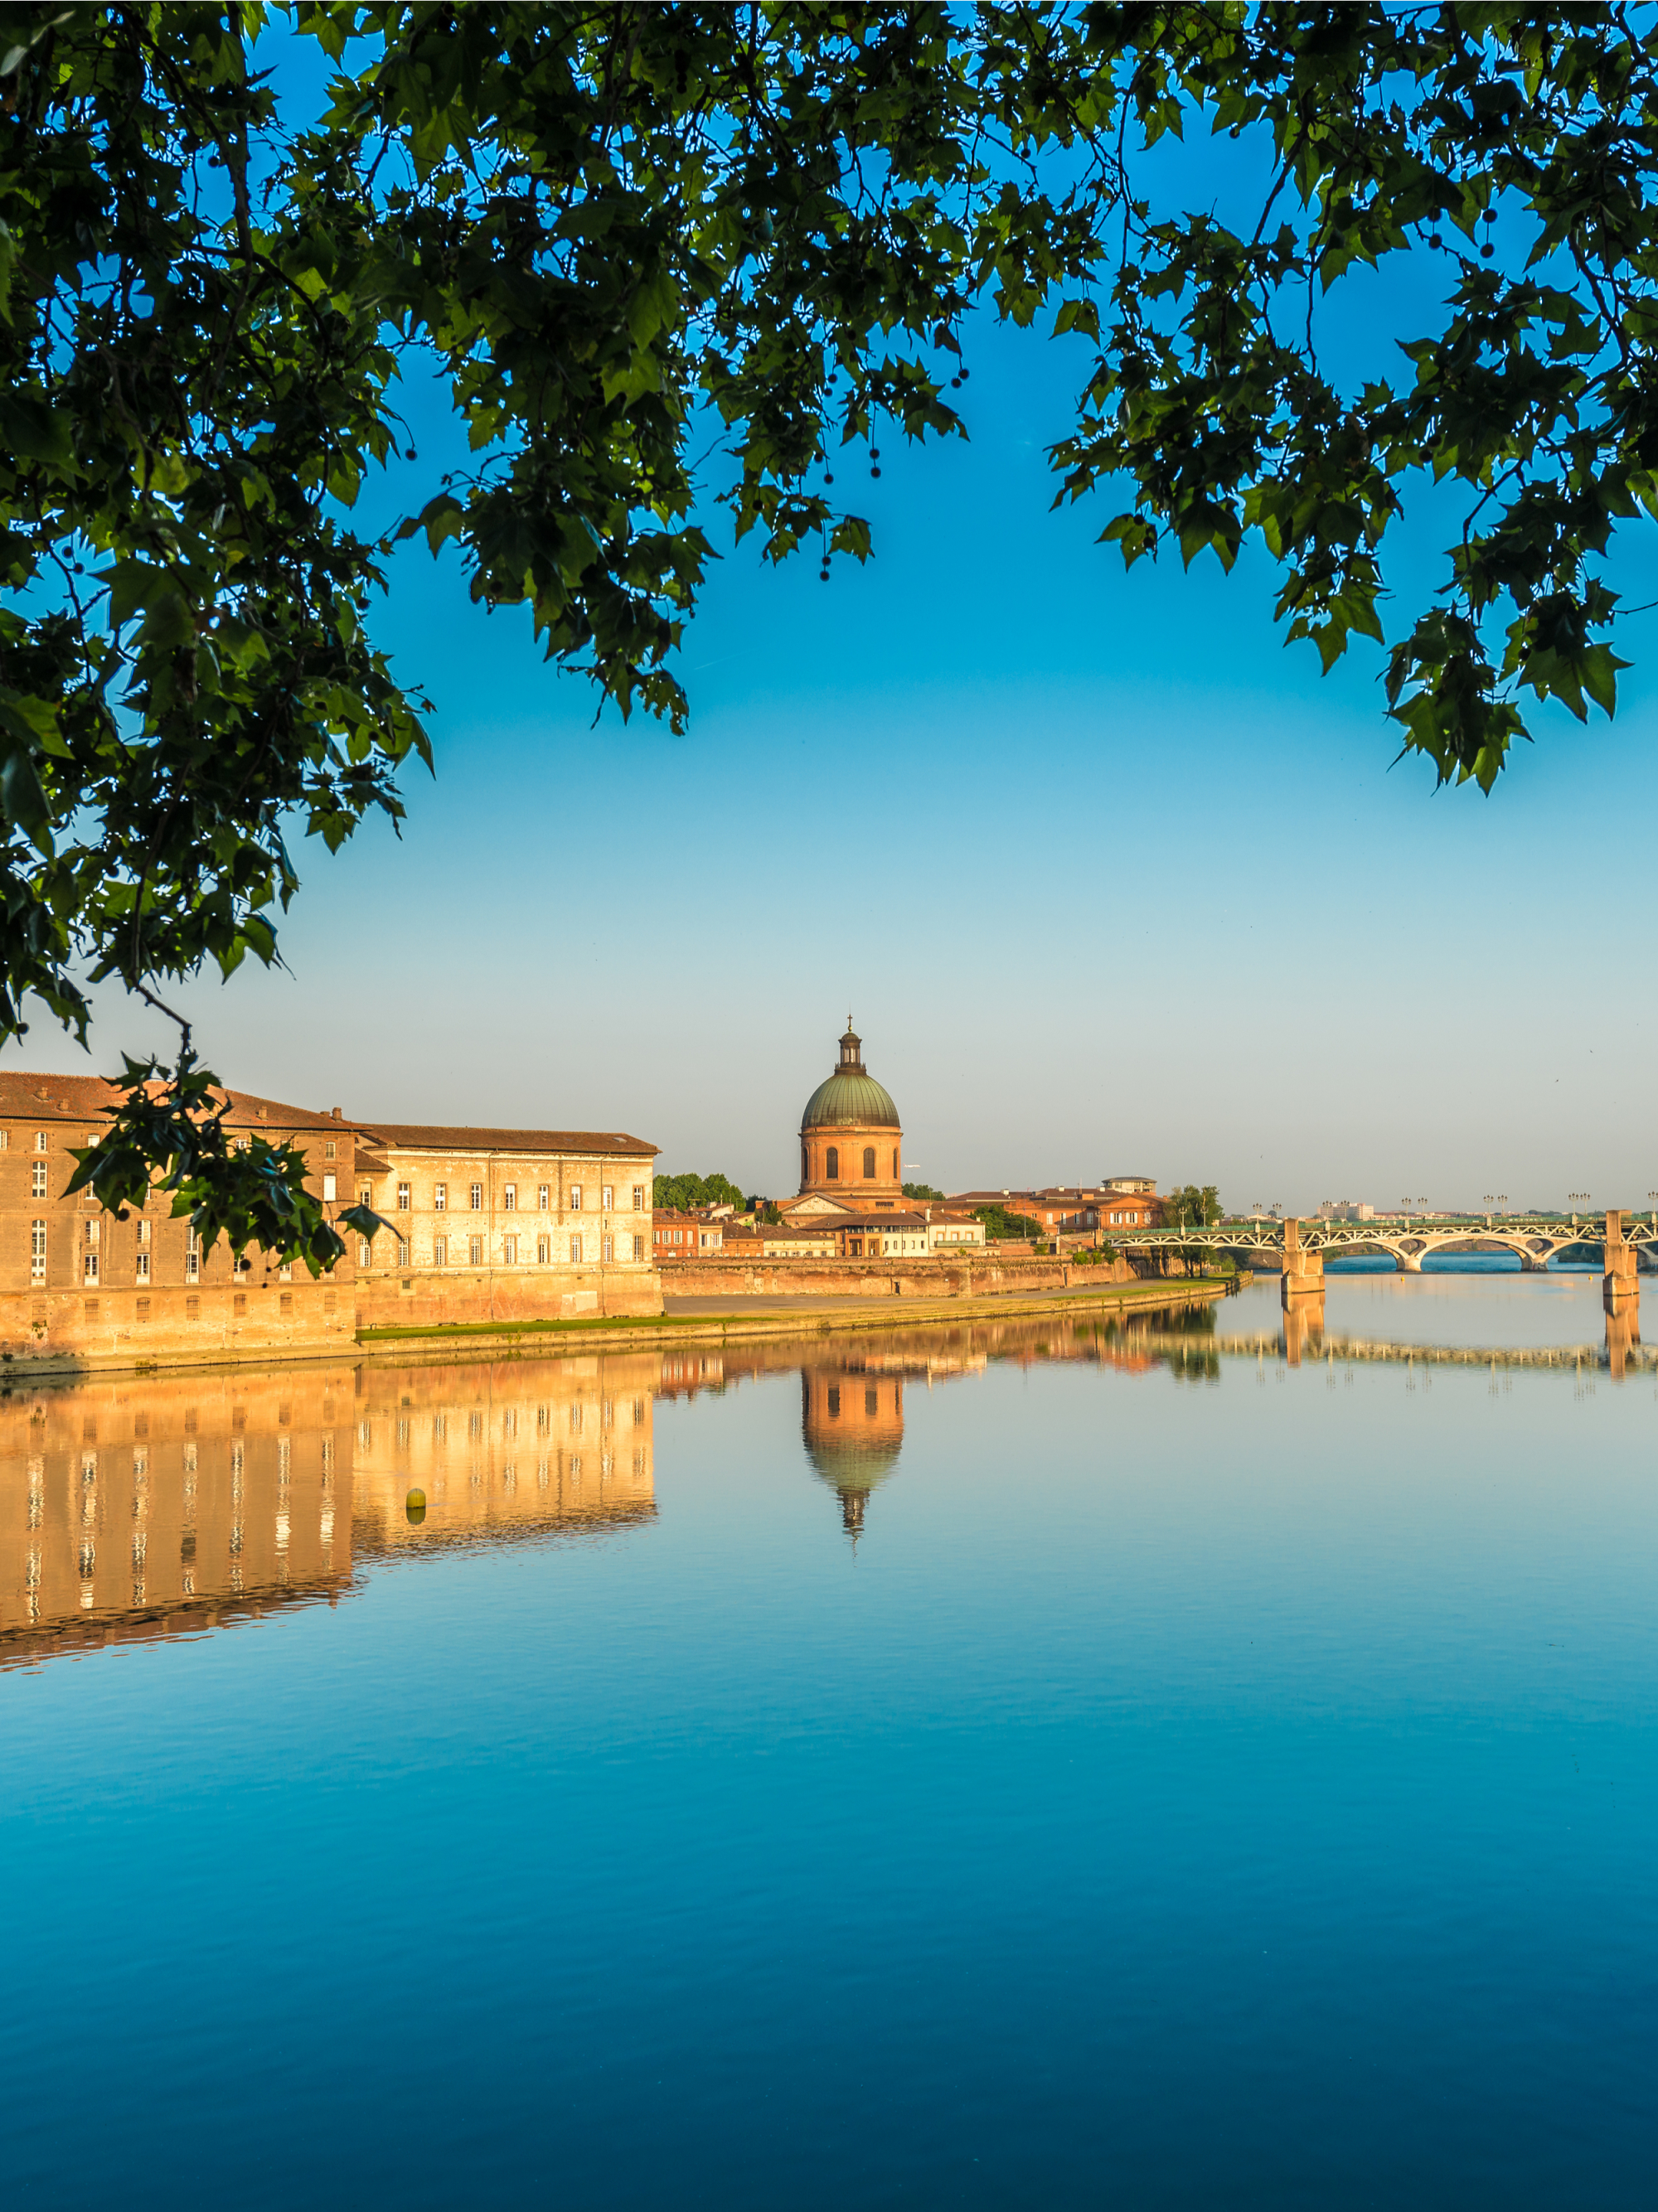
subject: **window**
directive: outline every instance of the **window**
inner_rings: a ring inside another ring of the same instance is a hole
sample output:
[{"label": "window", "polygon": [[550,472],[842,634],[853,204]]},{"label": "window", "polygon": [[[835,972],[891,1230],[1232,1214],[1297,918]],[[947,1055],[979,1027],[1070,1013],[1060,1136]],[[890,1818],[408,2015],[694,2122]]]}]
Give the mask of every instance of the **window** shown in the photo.
[{"label": "window", "polygon": [[371,1185],[364,1184],[359,1187],[358,1199],[359,1204],[364,1206],[371,1206],[373,1195]]},{"label": "window", "polygon": [[46,1276],[46,1224],[42,1218],[32,1222],[31,1237],[31,1281],[36,1283],[44,1283]]},{"label": "window", "polygon": [[578,1212],[582,1210],[582,1186],[578,1184],[571,1187],[570,1200],[570,1211]]},{"label": "window", "polygon": [[46,1153],[48,1149],[48,1140],[46,1132],[36,1132],[34,1142],[34,1149],[37,1153]]},{"label": "window", "polygon": [[140,1249],[136,1257],[136,1279],[140,1282],[147,1282],[150,1277],[150,1255],[148,1250]]},{"label": "window", "polygon": [[370,1262],[370,1247],[369,1240],[359,1238],[357,1248],[357,1263],[359,1267],[367,1268]]},{"label": "window", "polygon": [[896,1181],[899,1179],[901,1171],[899,1163],[899,1150],[895,1147],[893,1154],[893,1177]]},{"label": "window", "polygon": [[37,1161],[33,1167],[32,1180],[32,1195],[38,1200],[47,1196],[47,1170],[45,1163]]},{"label": "window", "polygon": [[483,1202],[483,1186],[481,1182],[474,1182],[470,1185],[470,1209],[475,1212],[482,1209]]},{"label": "window", "polygon": [[863,1173],[865,1179],[873,1180],[875,1176],[875,1154],[874,1147],[865,1147],[863,1152]]},{"label": "window", "polygon": [[88,1245],[96,1247],[100,1242],[100,1224],[96,1218],[84,1222],[85,1242]]},{"label": "window", "polygon": [[447,1264],[447,1240],[445,1237],[440,1236],[434,1238],[433,1249],[433,1261],[435,1266],[441,1267]]},{"label": "window", "polygon": [[147,1322],[150,1316],[150,1300],[146,1297],[140,1297],[136,1303],[136,1317],[140,1322]]},{"label": "window", "polygon": [[542,1236],[537,1238],[537,1265],[546,1266],[551,1264],[552,1239],[546,1236]]},{"label": "window", "polygon": [[469,1239],[469,1264],[474,1267],[481,1266],[483,1262],[483,1240],[481,1237],[473,1236]]},{"label": "window", "polygon": [[609,1264],[614,1261],[613,1237],[607,1235],[602,1238],[601,1256],[604,1263]]},{"label": "window", "polygon": [[644,1210],[645,1197],[643,1187],[636,1185],[632,1188],[631,1197],[632,1211],[640,1212]]},{"label": "window", "polygon": [[408,1238],[400,1237],[398,1240],[398,1265],[407,1266],[410,1261],[410,1243]]},{"label": "window", "polygon": [[247,1309],[247,1297],[245,1293],[238,1292],[233,1296],[233,1316],[238,1317],[245,1316]]},{"label": "window", "polygon": [[334,1202],[337,1197],[337,1178],[333,1173],[326,1173],[323,1177],[322,1196],[325,1202]]},{"label": "window", "polygon": [[447,1210],[447,1182],[440,1182],[434,1186],[434,1209],[439,1211]]},{"label": "window", "polygon": [[516,1236],[509,1235],[503,1238],[503,1262],[509,1266],[516,1264],[518,1241]]},{"label": "window", "polygon": [[602,1212],[612,1212],[614,1207],[614,1194],[613,1186],[602,1186],[600,1205]]},{"label": "window", "polygon": [[570,1260],[572,1263],[580,1264],[582,1260],[582,1238],[578,1234],[570,1238]]},{"label": "window", "polygon": [[502,1200],[503,1211],[516,1211],[516,1183],[508,1183],[503,1186]]},{"label": "window", "polygon": [[406,1212],[411,1210],[411,1185],[406,1182],[399,1182],[396,1187],[396,1210]]},{"label": "window", "polygon": [[293,1300],[291,1292],[284,1292],[279,1296],[279,1317],[288,1317],[291,1316],[293,1306]]},{"label": "window", "polygon": [[642,1261],[645,1257],[643,1236],[637,1233],[632,1238],[633,1250],[633,1258],[636,1262]]},{"label": "window", "polygon": [[803,1184],[810,1180],[809,1157],[807,1148],[803,1146],[802,1153],[802,1180]]},{"label": "window", "polygon": [[550,1211],[550,1186],[545,1182],[538,1186],[538,1211],[546,1212]]},{"label": "window", "polygon": [[192,1227],[186,1231],[186,1278],[188,1282],[198,1280],[200,1269],[200,1253],[198,1232]]},{"label": "window", "polygon": [[839,1172],[838,1163],[838,1152],[836,1146],[829,1146],[826,1152],[826,1173],[827,1180],[838,1180]]},{"label": "window", "polygon": [[326,1158],[332,1159],[335,1158],[337,1155],[337,1148],[336,1142],[331,1139],[325,1142],[324,1153]]}]

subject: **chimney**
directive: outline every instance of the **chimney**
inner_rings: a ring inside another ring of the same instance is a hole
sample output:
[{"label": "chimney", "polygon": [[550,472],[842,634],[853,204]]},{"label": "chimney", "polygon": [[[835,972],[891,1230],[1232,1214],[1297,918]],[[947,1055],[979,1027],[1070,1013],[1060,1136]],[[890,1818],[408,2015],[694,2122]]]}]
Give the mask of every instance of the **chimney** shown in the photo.
[{"label": "chimney", "polygon": [[331,1109],[332,1117],[338,1121],[343,1118],[341,1108],[337,1105]]}]

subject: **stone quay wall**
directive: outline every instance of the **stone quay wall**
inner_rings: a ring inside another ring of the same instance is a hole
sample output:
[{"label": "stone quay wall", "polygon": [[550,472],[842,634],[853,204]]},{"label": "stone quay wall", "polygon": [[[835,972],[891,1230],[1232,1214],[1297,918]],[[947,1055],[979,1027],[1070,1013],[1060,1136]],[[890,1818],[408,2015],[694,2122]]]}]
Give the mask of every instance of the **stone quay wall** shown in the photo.
[{"label": "stone quay wall", "polygon": [[137,1289],[42,1290],[0,1292],[0,1368],[9,1372],[221,1363],[227,1360],[350,1354],[355,1341],[354,1285],[314,1279],[296,1262],[292,1282],[207,1283],[197,1289],[167,1285]]},{"label": "stone quay wall", "polygon": [[1062,1258],[943,1255],[911,1259],[786,1259],[756,1261],[709,1254],[661,1262],[661,1291],[665,1298],[722,1297],[975,1297],[1126,1282],[1136,1279],[1135,1271],[1120,1257],[1112,1263],[1076,1264]]},{"label": "stone quay wall", "polygon": [[490,1270],[357,1270],[354,1286],[355,1325],[358,1328],[658,1316],[662,1311],[662,1291],[656,1267],[647,1262]]}]

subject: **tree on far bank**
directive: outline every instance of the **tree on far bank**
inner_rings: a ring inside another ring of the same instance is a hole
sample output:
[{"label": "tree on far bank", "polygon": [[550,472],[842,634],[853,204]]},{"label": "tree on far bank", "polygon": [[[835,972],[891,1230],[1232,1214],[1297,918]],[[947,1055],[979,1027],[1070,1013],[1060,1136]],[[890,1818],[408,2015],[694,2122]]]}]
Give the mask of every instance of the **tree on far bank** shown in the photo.
[{"label": "tree on far bank", "polygon": [[986,1238],[992,1241],[1044,1240],[1049,1233],[1033,1218],[1010,1212],[997,1202],[973,1209],[976,1218],[984,1224]]},{"label": "tree on far bank", "polygon": [[720,1172],[704,1176],[689,1171],[670,1176],[657,1175],[654,1179],[652,1204],[655,1208],[688,1211],[716,1205],[729,1205],[738,1211],[743,1211],[747,1202],[740,1189]]},{"label": "tree on far bank", "polygon": [[914,1201],[943,1201],[946,1194],[925,1182],[905,1182],[900,1186],[903,1197]]},{"label": "tree on far bank", "polygon": [[1189,1226],[1204,1227],[1216,1225],[1223,1217],[1217,1186],[1197,1186],[1189,1184],[1172,1189],[1161,1200],[1161,1226],[1171,1230]]},{"label": "tree on far bank", "polygon": [[[84,1036],[88,980],[114,979],[162,1012],[172,980],[279,956],[277,924],[299,888],[298,842],[338,848],[369,817],[400,817],[399,773],[430,757],[424,701],[375,643],[387,556],[405,538],[456,548],[474,600],[527,608],[546,653],[617,704],[686,723],[676,658],[723,519],[771,561],[870,556],[848,471],[880,469],[883,440],[963,437],[976,309],[1079,347],[1076,418],[1051,451],[1059,501],[1107,497],[1100,537],[1125,559],[1262,549],[1277,570],[1276,618],[1332,668],[1358,635],[1384,650],[1387,714],[1446,781],[1493,785],[1535,703],[1615,708],[1616,533],[1658,512],[1658,33],[1623,5],[942,6],[327,5],[301,0],[289,22],[335,70],[320,114],[293,112],[260,52],[261,5],[107,6],[21,0],[0,40],[0,1039],[22,1033],[31,999]],[[343,1249],[284,1147],[243,1157],[200,1137],[213,1085],[182,1022],[177,1064],[125,1066],[126,1105],[81,1173],[106,1206],[141,1199],[160,1176],[209,1241],[222,1230],[320,1267]],[[470,453],[399,499],[381,471],[421,466],[397,402],[402,378],[440,380]],[[1405,515],[1453,500],[1437,583],[1391,562]],[[1237,144],[1225,190],[1173,149],[1204,130]],[[1326,302],[1359,286],[1366,308],[1333,344]]]}]

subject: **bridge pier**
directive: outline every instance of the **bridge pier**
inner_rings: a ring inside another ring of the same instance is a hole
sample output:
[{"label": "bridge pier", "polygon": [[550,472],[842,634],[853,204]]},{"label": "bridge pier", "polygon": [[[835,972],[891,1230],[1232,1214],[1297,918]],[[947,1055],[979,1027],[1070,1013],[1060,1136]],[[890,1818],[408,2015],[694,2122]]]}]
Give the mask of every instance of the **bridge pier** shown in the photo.
[{"label": "bridge pier", "polygon": [[1418,1273],[1423,1273],[1423,1257],[1426,1247],[1420,1239],[1412,1239],[1389,1246],[1399,1272]]},{"label": "bridge pier", "polygon": [[1546,1273],[1549,1270],[1547,1256],[1538,1258],[1522,1249],[1519,1254],[1521,1273]]},{"label": "bridge pier", "polygon": [[1322,1300],[1324,1294],[1324,1258],[1321,1249],[1308,1250],[1301,1245],[1301,1219],[1293,1217],[1286,1219],[1283,1225],[1283,1269],[1281,1279],[1281,1301],[1287,1312],[1293,1304],[1314,1298]]},{"label": "bridge pier", "polygon": [[1622,1211],[1610,1208],[1606,1216],[1604,1249],[1606,1270],[1603,1279],[1603,1304],[1609,1316],[1638,1309],[1639,1287],[1637,1269],[1638,1248],[1624,1239]]}]

